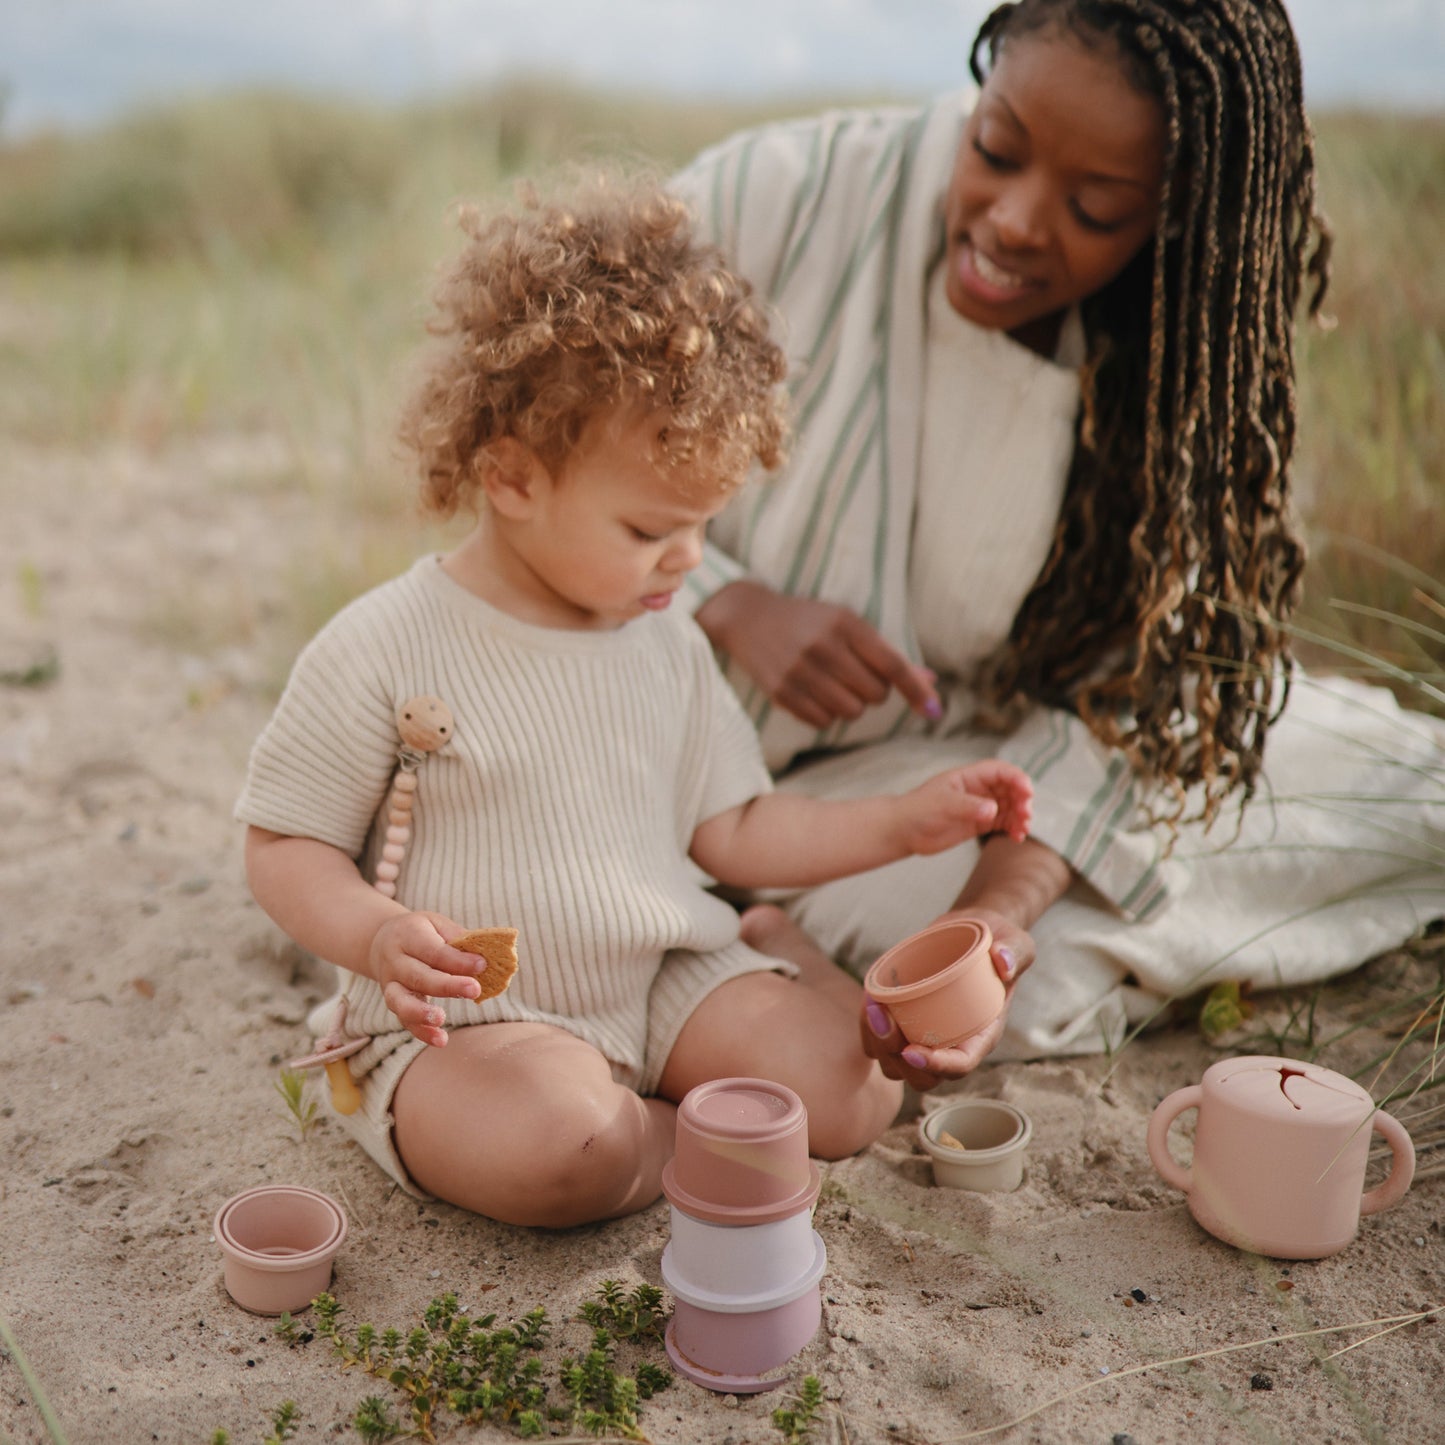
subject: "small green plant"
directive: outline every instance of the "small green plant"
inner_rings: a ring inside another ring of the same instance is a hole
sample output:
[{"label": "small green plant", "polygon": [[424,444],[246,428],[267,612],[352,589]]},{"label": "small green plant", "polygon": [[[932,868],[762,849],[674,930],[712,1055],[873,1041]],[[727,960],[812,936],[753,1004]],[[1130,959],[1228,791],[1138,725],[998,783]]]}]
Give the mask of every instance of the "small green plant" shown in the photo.
[{"label": "small green plant", "polygon": [[803,1379],[798,1393],[789,1404],[775,1408],[772,1413],[773,1424],[782,1434],[785,1445],[801,1445],[820,1416],[823,1398],[821,1381],[811,1373]]},{"label": "small green plant", "polygon": [[1249,998],[1249,984],[1227,979],[1215,985],[1208,991],[1199,1015],[1200,1029],[1207,1040],[1214,1041],[1238,1028],[1254,1014],[1254,1004]]},{"label": "small green plant", "polygon": [[298,1130],[300,1139],[303,1143],[316,1122],[318,1107],[314,1099],[308,1096],[309,1079],[303,1072],[284,1067],[275,1081],[275,1088],[282,1098]]},{"label": "small green plant", "polygon": [[584,1302],[580,1309],[580,1316],[595,1328],[605,1329],[617,1339],[648,1340],[662,1341],[667,1318],[661,1289],[644,1283],[639,1284],[630,1292],[624,1292],[622,1285],[615,1280],[604,1280],[597,1291],[598,1299]]},{"label": "small green plant", "polygon": [[[294,1401],[288,1400],[282,1402],[272,1416],[272,1431],[262,1440],[262,1445],[282,1445],[295,1437],[299,1428],[300,1413]],[[209,1445],[230,1445],[230,1435],[224,1428],[218,1428],[211,1435]]]},{"label": "small green plant", "polygon": [[[540,1306],[510,1325],[497,1327],[493,1313],[474,1320],[460,1312],[453,1293],[433,1299],[419,1325],[407,1333],[363,1323],[350,1332],[339,1323],[342,1308],[330,1294],[322,1294],[313,1301],[317,1333],[330,1341],[346,1368],[356,1368],[400,1391],[407,1409],[400,1415],[386,1399],[375,1395],[363,1398],[351,1423],[366,1445],[402,1438],[432,1441],[443,1410],[464,1424],[496,1424],[526,1439],[546,1436],[549,1421],[563,1421],[592,1434],[642,1440],[636,1406],[671,1383],[671,1374],[657,1365],[642,1362],[631,1375],[615,1368],[615,1339],[609,1327],[596,1323],[591,1348],[581,1359],[565,1358],[559,1373],[568,1404],[549,1406],[540,1355],[552,1330],[546,1313]],[[628,1295],[615,1285],[582,1315],[616,1319],[634,1340],[660,1334],[661,1292],[643,1285]],[[289,1341],[296,1337],[294,1323],[283,1320],[276,1332]]]}]

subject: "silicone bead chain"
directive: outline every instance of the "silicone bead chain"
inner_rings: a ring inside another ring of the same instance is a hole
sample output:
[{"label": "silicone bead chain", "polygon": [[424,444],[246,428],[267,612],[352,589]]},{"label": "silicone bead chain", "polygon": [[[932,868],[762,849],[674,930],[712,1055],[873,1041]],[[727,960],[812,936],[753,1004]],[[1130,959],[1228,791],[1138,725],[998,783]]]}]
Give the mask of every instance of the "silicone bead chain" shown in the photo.
[{"label": "silicone bead chain", "polygon": [[397,711],[397,722],[402,744],[398,752],[398,767],[385,803],[386,823],[381,854],[376,866],[373,887],[386,897],[393,898],[412,833],[412,817],[418,785],[417,770],[430,754],[446,746],[454,733],[454,721],[447,705],[435,696],[423,695],[405,701]]}]

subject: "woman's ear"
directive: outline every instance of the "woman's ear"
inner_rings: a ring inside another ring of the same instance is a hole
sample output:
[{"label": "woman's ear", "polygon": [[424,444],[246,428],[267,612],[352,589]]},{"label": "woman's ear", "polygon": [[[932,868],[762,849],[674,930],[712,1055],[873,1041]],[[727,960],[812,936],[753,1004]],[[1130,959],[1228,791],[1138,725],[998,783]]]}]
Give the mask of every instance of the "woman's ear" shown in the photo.
[{"label": "woman's ear", "polygon": [[534,451],[515,437],[505,436],[489,444],[479,462],[482,488],[492,508],[500,515],[509,519],[522,520],[531,514],[542,487],[550,480],[549,475]]}]

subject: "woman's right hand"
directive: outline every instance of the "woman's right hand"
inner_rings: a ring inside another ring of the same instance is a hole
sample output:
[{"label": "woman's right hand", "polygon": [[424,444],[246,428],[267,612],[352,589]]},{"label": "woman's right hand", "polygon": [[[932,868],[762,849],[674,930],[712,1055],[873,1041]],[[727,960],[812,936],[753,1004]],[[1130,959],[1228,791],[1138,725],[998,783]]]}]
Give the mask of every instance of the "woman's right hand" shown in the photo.
[{"label": "woman's right hand", "polygon": [[932,719],[942,715],[933,672],[910,661],[858,615],[842,605],[779,593],[755,581],[743,578],[719,590],[700,607],[695,617],[714,645],[732,656],[773,702],[820,731],[838,720],[856,719],[866,708],[883,702],[895,687],[915,711]]},{"label": "woman's right hand", "polygon": [[476,974],[486,961],[473,954],[449,946],[446,941],[466,931],[442,914],[410,912],[395,915],[382,923],[373,937],[370,949],[370,973],[381,988],[385,1002],[404,1027],[422,1042],[439,1048],[447,1043],[444,1011],[434,1000],[438,998],[476,999],[482,990]]},{"label": "woman's right hand", "polygon": [[865,994],[860,1028],[864,1052],[877,1060],[885,1077],[901,1080],[923,1093],[943,1081],[963,1077],[978,1067],[996,1046],[1006,1027],[1008,1008],[1017,980],[1035,959],[1035,944],[1029,932],[991,909],[970,909],[943,916],[966,916],[987,922],[994,937],[990,955],[996,971],[1005,985],[1005,1000],[1000,1014],[991,1024],[956,1048],[929,1048],[908,1042],[885,1007]]}]

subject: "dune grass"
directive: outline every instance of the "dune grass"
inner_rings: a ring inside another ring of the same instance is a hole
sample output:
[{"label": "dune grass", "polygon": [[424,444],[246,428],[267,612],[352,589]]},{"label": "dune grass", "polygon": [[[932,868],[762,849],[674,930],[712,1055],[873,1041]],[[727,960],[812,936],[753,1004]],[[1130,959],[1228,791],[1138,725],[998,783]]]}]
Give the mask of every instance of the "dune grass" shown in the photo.
[{"label": "dune grass", "polygon": [[[244,93],[133,115],[97,132],[39,138],[0,150],[0,435],[37,447],[137,446],[155,452],[194,436],[267,433],[292,451],[295,481],[311,490],[318,508],[376,536],[350,550],[387,571],[430,535],[406,506],[404,465],[391,439],[408,360],[421,337],[432,272],[457,244],[451,204],[494,194],[513,177],[587,157],[621,158],[665,171],[765,110],[616,97],[530,81],[427,106],[385,111],[282,94]],[[1313,547],[1305,609],[1312,631],[1384,651],[1404,668],[1437,669],[1441,650],[1393,619],[1445,627],[1420,596],[1445,570],[1445,254],[1435,241],[1445,227],[1445,117],[1319,116],[1321,194],[1336,235],[1331,329],[1302,327],[1298,493]],[[348,565],[294,612],[297,642],[351,591],[376,580],[365,563]],[[765,112],[814,108],[804,99]]]}]

